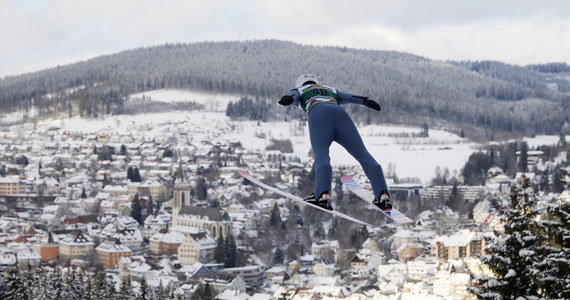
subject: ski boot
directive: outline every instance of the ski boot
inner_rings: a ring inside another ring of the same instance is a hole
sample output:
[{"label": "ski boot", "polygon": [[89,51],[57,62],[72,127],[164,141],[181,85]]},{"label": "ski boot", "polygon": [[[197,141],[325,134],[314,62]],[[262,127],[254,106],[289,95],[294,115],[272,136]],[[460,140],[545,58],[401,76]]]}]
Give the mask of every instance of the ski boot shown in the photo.
[{"label": "ski boot", "polygon": [[383,191],[380,195],[380,200],[374,199],[372,203],[380,209],[383,210],[388,210],[392,209],[392,205],[391,205],[389,193],[387,191]]},{"label": "ski boot", "polygon": [[331,211],[334,209],[330,206],[330,202],[332,198],[332,197],[330,192],[323,192],[317,200],[313,192],[306,198],[304,200],[309,203]]}]

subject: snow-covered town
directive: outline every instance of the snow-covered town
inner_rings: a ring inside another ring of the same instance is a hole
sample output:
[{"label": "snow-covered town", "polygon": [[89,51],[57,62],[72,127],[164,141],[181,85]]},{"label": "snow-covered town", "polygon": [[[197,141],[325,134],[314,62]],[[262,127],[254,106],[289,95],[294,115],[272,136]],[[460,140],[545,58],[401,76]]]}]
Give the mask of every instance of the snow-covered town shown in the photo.
[{"label": "snow-covered town", "polygon": [[[296,193],[311,171],[311,161],[296,155],[306,149],[285,153],[279,150],[265,150],[269,135],[285,137],[270,131],[283,127],[291,133],[294,125],[231,121],[220,113],[210,113],[212,118],[204,121],[203,114],[194,113],[150,122],[98,122],[99,128],[68,122],[19,126],[0,132],[0,214],[0,266],[5,273],[16,264],[21,269],[68,267],[91,275],[98,269],[118,288],[127,277],[135,287],[169,288],[178,299],[196,299],[206,291],[216,299],[416,299],[475,299],[468,291],[473,274],[483,273],[479,257],[485,248],[485,236],[503,228],[499,217],[492,208],[491,199],[507,197],[516,178],[508,178],[498,166],[488,170],[486,185],[477,186],[458,185],[456,192],[474,208],[464,215],[444,206],[419,212],[411,225],[397,226],[373,208],[350,198],[348,190],[335,188],[336,197],[352,204],[336,204],[346,213],[372,223],[376,227],[363,227],[295,204],[290,200],[247,183],[236,171],[246,168],[257,178],[287,192]],[[452,185],[396,184],[392,179],[389,186],[395,197],[395,204],[404,212],[415,204],[409,199],[430,200],[449,197],[454,189]],[[365,177],[355,164],[337,164],[337,168],[365,183]],[[529,163],[544,168],[540,151],[529,154]],[[544,195],[543,199],[567,201],[570,195],[566,193]],[[533,173],[521,173],[516,176],[538,180]],[[286,139],[308,139],[303,135],[294,133]],[[463,147],[466,143],[454,141],[451,145]],[[557,159],[566,160],[566,152]],[[440,148],[442,142],[430,143]],[[405,147],[414,147],[409,140]]]}]

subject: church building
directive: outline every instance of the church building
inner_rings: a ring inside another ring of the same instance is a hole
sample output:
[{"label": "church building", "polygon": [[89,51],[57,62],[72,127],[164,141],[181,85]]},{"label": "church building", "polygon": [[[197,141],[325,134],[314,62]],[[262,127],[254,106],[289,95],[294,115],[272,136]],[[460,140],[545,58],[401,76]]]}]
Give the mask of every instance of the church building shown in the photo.
[{"label": "church building", "polygon": [[190,190],[190,182],[184,176],[181,165],[177,171],[175,184],[173,189],[172,210],[172,226],[182,226],[200,228],[207,230],[213,238],[217,238],[221,236],[225,239],[232,233],[232,228],[230,220],[226,216],[224,210],[219,207],[215,208],[193,205]]}]

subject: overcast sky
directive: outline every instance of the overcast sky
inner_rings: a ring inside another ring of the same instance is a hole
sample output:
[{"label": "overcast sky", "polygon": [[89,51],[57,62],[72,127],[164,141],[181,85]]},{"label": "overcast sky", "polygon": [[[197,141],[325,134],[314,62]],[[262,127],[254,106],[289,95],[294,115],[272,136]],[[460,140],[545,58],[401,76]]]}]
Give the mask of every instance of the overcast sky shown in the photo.
[{"label": "overcast sky", "polygon": [[497,60],[520,65],[550,62],[570,62],[570,1],[564,0],[306,0],[94,0],[0,0],[0,77],[35,71],[134,48],[172,43],[231,40],[278,39],[313,45],[337,45],[360,49],[393,50],[411,53],[439,60]]}]

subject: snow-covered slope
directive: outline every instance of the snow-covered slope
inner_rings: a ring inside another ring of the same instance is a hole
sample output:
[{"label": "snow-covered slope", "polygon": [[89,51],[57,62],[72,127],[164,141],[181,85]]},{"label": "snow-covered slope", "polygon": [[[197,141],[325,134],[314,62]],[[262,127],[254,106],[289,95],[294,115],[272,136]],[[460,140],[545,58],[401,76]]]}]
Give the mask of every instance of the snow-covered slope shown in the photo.
[{"label": "snow-covered slope", "polygon": [[234,95],[218,94],[190,91],[191,90],[171,89],[161,89],[152,91],[130,95],[128,99],[130,101],[155,101],[168,103],[181,102],[193,102],[203,104],[206,110],[220,112],[225,111],[229,102],[235,101],[239,100],[239,96]]},{"label": "snow-covered slope", "polygon": [[[224,115],[225,108],[228,102],[238,100],[238,96],[200,93],[177,90],[160,90],[131,96],[129,101],[160,101],[164,102],[191,101],[205,104],[203,111],[180,111],[164,113],[110,116],[95,120],[76,118],[39,123],[36,130],[41,131],[51,127],[58,127],[62,130],[87,134],[108,133],[142,135],[146,138],[161,138],[176,131],[185,131],[185,140],[179,138],[175,148],[187,147],[188,143],[197,144],[203,141],[215,142],[238,141],[249,150],[255,152],[263,152],[266,147],[270,145],[272,139],[291,140],[294,150],[293,154],[305,161],[309,161],[310,146],[307,127],[302,121],[279,122],[234,121]],[[385,173],[395,172],[399,178],[418,178],[427,185],[435,175],[435,170],[439,167],[442,171],[447,168],[452,173],[460,172],[470,154],[479,150],[480,145],[461,138],[454,134],[441,130],[430,129],[428,138],[415,137],[421,132],[420,128],[384,125],[371,125],[358,127],[367,148],[383,167]],[[333,144],[331,148],[331,162],[335,167],[353,165],[358,165],[357,161],[353,158],[338,144]],[[529,138],[525,139],[531,146],[554,142],[559,137],[539,136],[533,139]]]}]

